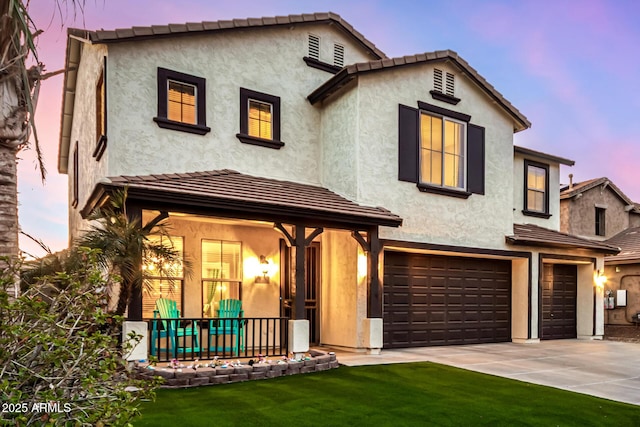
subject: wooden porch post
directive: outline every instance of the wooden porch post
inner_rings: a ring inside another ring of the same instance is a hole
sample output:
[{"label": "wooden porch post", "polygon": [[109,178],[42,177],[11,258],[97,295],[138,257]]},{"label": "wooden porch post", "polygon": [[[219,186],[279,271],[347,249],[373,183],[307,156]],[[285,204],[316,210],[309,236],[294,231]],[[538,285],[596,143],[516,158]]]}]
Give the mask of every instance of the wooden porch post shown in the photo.
[{"label": "wooden porch post", "polygon": [[293,298],[294,300],[292,318],[295,320],[306,320],[305,301],[306,297],[305,292],[305,226],[297,223],[294,227],[295,255],[295,264],[294,283],[292,287]]},{"label": "wooden porch post", "polygon": [[367,312],[367,318],[382,318],[383,310],[383,285],[379,275],[379,268],[381,253],[381,247],[378,232],[378,227],[371,227],[367,232],[367,240],[362,236],[359,231],[353,231],[352,236],[360,245],[367,255],[367,295],[368,297]]},{"label": "wooden porch post", "polygon": [[[127,314],[127,320],[142,320],[142,286],[132,288]],[[140,205],[136,204],[127,203],[127,215],[130,222],[137,221],[141,224],[142,222],[142,208]],[[141,266],[137,266],[136,268],[141,268]]]},{"label": "wooden porch post", "polygon": [[381,249],[378,233],[378,227],[372,227],[368,233],[370,250],[367,257],[368,271],[368,311],[367,316],[370,318],[382,318],[383,312],[383,285],[379,275],[379,268]]}]

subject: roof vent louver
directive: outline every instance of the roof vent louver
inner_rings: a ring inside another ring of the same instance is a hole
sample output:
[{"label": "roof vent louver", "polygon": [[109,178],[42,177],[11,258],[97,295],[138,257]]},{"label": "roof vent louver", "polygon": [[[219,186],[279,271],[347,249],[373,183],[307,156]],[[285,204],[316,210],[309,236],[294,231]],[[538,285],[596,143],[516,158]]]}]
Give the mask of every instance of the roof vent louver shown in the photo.
[{"label": "roof vent louver", "polygon": [[344,65],[344,46],[343,46],[339,44],[334,44],[334,65],[339,67],[343,67]]},{"label": "roof vent louver", "polygon": [[442,93],[443,91],[443,84],[442,71],[438,69],[434,69],[434,90]]},{"label": "roof vent louver", "polygon": [[320,38],[317,36],[309,33],[308,38],[308,53],[309,57],[318,60],[319,58],[320,42]]},{"label": "roof vent louver", "polygon": [[446,95],[454,96],[454,75],[450,73],[446,72]]}]

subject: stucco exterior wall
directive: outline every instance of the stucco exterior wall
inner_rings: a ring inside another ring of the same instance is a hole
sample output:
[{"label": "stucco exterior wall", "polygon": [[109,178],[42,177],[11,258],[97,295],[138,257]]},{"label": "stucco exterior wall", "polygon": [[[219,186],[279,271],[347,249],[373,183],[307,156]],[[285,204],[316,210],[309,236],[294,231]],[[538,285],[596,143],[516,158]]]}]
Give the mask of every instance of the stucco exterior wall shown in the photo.
[{"label": "stucco exterior wall", "polygon": [[[632,325],[631,318],[640,311],[640,263],[631,264],[605,265],[605,275],[608,279],[605,288],[613,291],[615,299],[615,308],[605,310],[605,323],[615,325]],[[627,290],[626,306],[619,306],[620,302],[617,298],[617,290]]]},{"label": "stucco exterior wall", "polygon": [[[514,194],[513,198],[514,202],[513,209],[514,223],[523,224],[527,223],[554,230],[560,230],[560,187],[559,183],[560,177],[560,165],[556,163],[550,163],[547,161],[533,157],[526,157],[518,153],[514,154],[514,171],[513,180]],[[549,165],[549,213],[552,216],[548,218],[540,218],[523,214],[525,197],[525,170],[524,163],[525,159]]]},{"label": "stucco exterior wall", "polygon": [[[113,72],[111,90],[109,102],[122,108],[110,111],[111,133],[109,143],[110,158],[109,175],[164,173],[211,170],[227,168],[250,174],[316,184],[320,183],[319,163],[320,155],[320,114],[306,99],[307,95],[331,77],[330,73],[308,67],[302,58],[307,55],[307,37],[310,30],[320,35],[322,40],[340,41],[345,47],[346,60],[361,61],[367,58],[359,47],[342,33],[331,27],[319,25],[264,29],[135,42],[110,45],[111,68]],[[203,136],[160,128],[152,119],[157,115],[157,66],[206,78],[206,123],[212,131]],[[240,130],[239,91],[240,87],[281,97],[281,139],[286,145],[279,150],[241,143],[235,136]]]},{"label": "stucco exterior wall", "polygon": [[321,326],[321,340],[322,344],[351,348],[357,348],[363,346],[362,325],[362,319],[366,318],[366,285],[357,276],[357,263],[358,249],[356,241],[352,238],[348,232],[331,230],[326,230],[322,235],[322,291]]},{"label": "stucco exterior wall", "polygon": [[[97,162],[92,155],[96,147],[96,87],[104,62],[104,58],[107,54],[106,46],[93,46],[86,44],[83,47],[83,54],[78,70],[78,81],[76,89],[72,130],[68,164],[69,224],[69,230],[70,242],[78,237],[79,233],[87,227],[87,223],[81,217],[79,213],[84,206],[96,183],[106,173],[107,153]],[[71,206],[73,198],[74,174],[78,173],[78,204],[75,208]],[[78,144],[79,172],[75,171],[73,165],[73,156],[76,140]]]},{"label": "stucco exterior wall", "polygon": [[352,88],[352,90],[334,97],[331,101],[323,105],[322,112],[321,132],[322,140],[321,156],[322,162],[322,185],[343,196],[352,200],[356,199],[358,195],[358,146],[357,142],[358,134],[358,88]]},{"label": "stucco exterior wall", "polygon": [[[513,176],[513,124],[503,111],[490,102],[487,96],[458,71],[445,64],[438,64],[437,68],[456,73],[456,96],[462,99],[457,107],[431,98],[429,92],[433,87],[433,65],[423,64],[386,71],[382,73],[371,73],[360,76],[358,87],[358,166],[354,173],[358,173],[358,201],[365,204],[385,207],[405,219],[401,228],[380,228],[380,238],[415,241],[474,247],[505,248],[504,236],[513,233],[512,224],[513,189],[511,180],[504,178]],[[398,181],[398,104],[416,107],[419,100],[451,110],[471,115],[471,123],[485,127],[485,195],[473,194],[467,199],[420,192],[414,183]],[[368,114],[373,105],[377,114]]]},{"label": "stucco exterior wall", "polygon": [[511,334],[513,342],[525,342],[528,340],[529,314],[529,263],[527,259],[514,259],[512,262],[512,313],[511,317],[512,329]]},{"label": "stucco exterior wall", "polygon": [[[583,192],[581,197],[573,197],[562,201],[563,207],[563,212],[566,212],[566,218],[563,214],[563,221],[568,233],[587,238],[602,240],[608,239],[629,227],[629,214],[625,209],[626,205],[609,187],[602,189],[602,185]],[[602,207],[606,208],[605,219],[605,236],[596,236],[595,231],[595,211],[596,207]]]}]

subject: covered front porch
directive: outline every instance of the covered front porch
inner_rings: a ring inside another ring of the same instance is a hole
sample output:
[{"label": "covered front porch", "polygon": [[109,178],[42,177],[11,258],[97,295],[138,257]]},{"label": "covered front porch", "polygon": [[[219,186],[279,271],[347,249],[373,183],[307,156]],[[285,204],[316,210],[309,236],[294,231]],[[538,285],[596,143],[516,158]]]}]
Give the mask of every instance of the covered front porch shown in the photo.
[{"label": "covered front porch", "polygon": [[[154,274],[158,260],[146,259],[143,266],[149,284],[131,297],[127,318],[133,327],[146,336],[146,354],[162,359],[199,359],[270,356],[306,353],[311,343],[376,352],[382,347],[382,290],[378,274],[381,255],[378,226],[399,226],[402,219],[384,209],[362,206],[321,187],[255,177],[232,171],[215,171],[202,173],[129,177],[116,177],[98,185],[85,209],[86,213],[105,202],[111,192],[126,187],[128,192],[127,213],[132,219],[140,218],[143,225],[159,215],[166,216],[167,242],[182,254],[183,262],[170,276]],[[220,306],[228,301],[240,301],[240,313],[221,315]],[[159,312],[158,300],[172,300],[180,316]]]}]

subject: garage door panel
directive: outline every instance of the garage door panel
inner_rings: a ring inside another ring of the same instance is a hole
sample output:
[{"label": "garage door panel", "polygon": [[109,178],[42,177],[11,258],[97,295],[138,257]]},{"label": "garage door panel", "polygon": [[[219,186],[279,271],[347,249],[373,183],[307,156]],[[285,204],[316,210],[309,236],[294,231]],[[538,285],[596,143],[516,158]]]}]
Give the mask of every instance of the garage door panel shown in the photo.
[{"label": "garage door panel", "polygon": [[541,339],[565,339],[576,338],[577,334],[576,302],[577,292],[577,266],[565,264],[543,264],[543,271],[542,294],[542,330]]},{"label": "garage door panel", "polygon": [[[384,347],[404,347],[463,344],[510,341],[511,297],[511,265],[509,261],[404,253],[387,251],[385,255],[384,297]],[[411,296],[406,300],[408,305],[396,305],[393,295],[397,286],[402,286]],[[397,327],[406,329],[404,334],[388,334],[387,330],[396,330]]]}]

